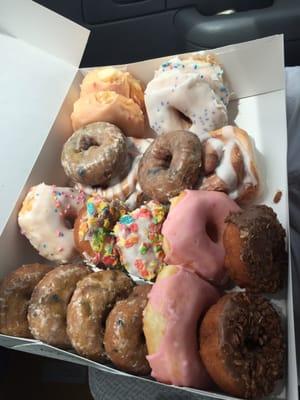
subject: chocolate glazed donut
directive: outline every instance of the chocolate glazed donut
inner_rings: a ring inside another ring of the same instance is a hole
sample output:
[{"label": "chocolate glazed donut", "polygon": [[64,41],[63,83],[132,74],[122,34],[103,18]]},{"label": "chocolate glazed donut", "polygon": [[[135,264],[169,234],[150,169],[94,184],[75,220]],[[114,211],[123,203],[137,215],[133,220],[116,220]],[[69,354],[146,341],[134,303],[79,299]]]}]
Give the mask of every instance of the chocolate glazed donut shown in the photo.
[{"label": "chocolate glazed donut", "polygon": [[288,260],[287,253],[285,249],[285,231],[278,220],[276,214],[270,207],[263,205],[254,205],[238,212],[231,212],[225,220],[226,226],[223,237],[223,241],[225,250],[225,266],[232,280],[241,287],[245,288],[251,292],[262,293],[273,293],[280,289],[282,286],[287,269]]},{"label": "chocolate glazed donut", "polygon": [[260,296],[244,292],[236,292],[225,295],[214,305],[209,309],[202,322],[200,329],[200,354],[203,362],[208,372],[217,385],[226,392],[234,396],[249,399],[259,398],[270,394],[274,390],[275,382],[283,377],[284,363],[284,341],[280,317],[268,300]]},{"label": "chocolate glazed donut", "polygon": [[173,131],[161,135],[156,138],[143,155],[139,165],[138,176],[138,180],[143,191],[149,197],[162,203],[166,203],[171,198],[179,194],[182,190],[192,188],[196,183],[199,176],[201,164],[201,142],[195,134],[187,131]]},{"label": "chocolate glazed donut", "polygon": [[130,162],[128,155],[126,139],[120,129],[114,125],[106,122],[97,122],[88,125],[75,131],[65,144],[62,151],[61,162],[67,176],[71,178],[74,182],[89,185],[107,185],[111,179],[117,177],[121,178],[125,176],[128,171]]}]

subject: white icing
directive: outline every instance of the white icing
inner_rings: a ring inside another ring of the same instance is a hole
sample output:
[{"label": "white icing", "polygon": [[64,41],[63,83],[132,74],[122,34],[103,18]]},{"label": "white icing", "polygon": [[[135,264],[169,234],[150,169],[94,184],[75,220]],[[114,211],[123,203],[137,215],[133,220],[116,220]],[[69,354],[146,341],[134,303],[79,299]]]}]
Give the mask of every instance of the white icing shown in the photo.
[{"label": "white icing", "polygon": [[[256,186],[258,182],[253,170],[252,164],[254,163],[252,148],[245,148],[244,142],[240,140],[233,126],[226,126],[221,129],[221,134],[218,139],[211,136],[207,141],[217,154],[219,160],[219,164],[214,173],[217,177],[223,181],[227,187],[229,196],[233,199],[238,199],[247,186]],[[244,168],[243,167],[244,173],[242,181],[238,186],[236,171],[233,166],[231,157],[234,146],[238,146],[241,154],[241,162],[243,162]],[[251,139],[247,138],[248,142]]]},{"label": "white icing", "polygon": [[[154,79],[148,83],[145,93],[145,102],[150,124],[155,131],[160,134],[174,130],[187,129],[195,133],[202,141],[207,137],[207,132],[223,126],[227,123],[227,106],[229,99],[229,94],[228,90],[224,85],[222,77],[223,72],[219,65],[202,62],[195,60],[182,60],[175,58],[162,65],[158,71],[156,71]],[[187,118],[183,118],[182,114]]]},{"label": "white icing", "polygon": [[236,187],[237,183],[237,176],[231,161],[231,156],[232,150],[235,144],[235,142],[234,141],[230,141],[224,146],[223,155],[218,166],[215,171],[216,175],[225,183],[227,187],[230,192]]},{"label": "white icing", "polygon": [[219,159],[222,157],[223,153],[224,143],[220,140],[215,138],[211,138],[207,141],[216,153]]},{"label": "white icing", "polygon": [[61,263],[66,263],[72,260],[77,254],[74,243],[73,234],[73,229],[68,229],[65,224],[65,215],[68,214],[74,217],[77,216],[79,211],[84,205],[85,195],[71,188],[65,188],[46,185],[42,183],[31,188],[24,201],[22,209],[18,217],[18,221],[22,232],[43,257],[49,260],[57,261]]}]

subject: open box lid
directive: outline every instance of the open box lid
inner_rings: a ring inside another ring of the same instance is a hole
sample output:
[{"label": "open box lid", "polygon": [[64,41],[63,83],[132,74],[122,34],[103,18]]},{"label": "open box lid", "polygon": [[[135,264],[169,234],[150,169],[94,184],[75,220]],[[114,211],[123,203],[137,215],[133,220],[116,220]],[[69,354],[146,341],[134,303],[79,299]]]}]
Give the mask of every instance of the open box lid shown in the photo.
[{"label": "open box lid", "polygon": [[2,0],[0,18],[0,47],[2,58],[0,65],[0,130],[1,134],[0,159],[0,235],[2,231],[47,136],[78,69],[87,41],[90,31],[51,11],[29,0]]}]

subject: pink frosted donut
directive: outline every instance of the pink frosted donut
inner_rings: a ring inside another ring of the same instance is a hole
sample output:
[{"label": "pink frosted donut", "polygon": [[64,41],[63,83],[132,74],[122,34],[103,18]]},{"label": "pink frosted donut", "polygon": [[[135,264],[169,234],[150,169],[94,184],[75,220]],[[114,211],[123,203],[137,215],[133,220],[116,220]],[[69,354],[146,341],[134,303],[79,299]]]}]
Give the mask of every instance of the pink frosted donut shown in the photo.
[{"label": "pink frosted donut", "polygon": [[163,246],[166,256],[164,261],[168,264],[180,264],[194,271],[202,277],[217,284],[222,284],[224,280],[226,273],[224,266],[225,251],[223,245],[223,234],[225,227],[225,218],[231,210],[232,212],[240,210],[239,206],[225,194],[212,191],[186,190],[177,197],[172,200],[172,204],[168,215],[163,225],[162,231],[164,238]]},{"label": "pink frosted donut", "polygon": [[180,266],[170,265],[164,267],[160,273],[148,296],[149,301],[144,311],[144,331],[149,355],[146,357],[152,369],[151,375],[159,381],[164,383],[205,389],[211,385],[211,381],[202,363],[199,353],[197,330],[198,324],[208,308],[218,301],[219,293],[212,285],[198,277],[195,273]]}]

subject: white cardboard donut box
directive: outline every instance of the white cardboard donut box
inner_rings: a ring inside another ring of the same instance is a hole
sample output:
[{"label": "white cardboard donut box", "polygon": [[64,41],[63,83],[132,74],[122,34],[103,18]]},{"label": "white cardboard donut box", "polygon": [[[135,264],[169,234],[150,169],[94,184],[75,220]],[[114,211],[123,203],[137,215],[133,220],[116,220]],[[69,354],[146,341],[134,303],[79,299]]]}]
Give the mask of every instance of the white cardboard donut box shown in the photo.
[{"label": "white cardboard donut box", "polygon": [[[0,23],[0,46],[2,58],[0,65],[0,130],[1,134],[0,161],[0,280],[8,273],[23,264],[39,260],[39,256],[20,232],[17,222],[17,215],[24,197],[31,186],[42,182],[64,186],[67,182],[60,163],[62,145],[72,132],[70,118],[73,102],[79,97],[79,86],[84,72],[78,68],[88,37],[89,31],[29,0],[3,0],[1,4]],[[246,130],[255,141],[259,168],[263,175],[264,189],[260,202],[271,206],[277,214],[289,234],[287,171],[286,163],[287,143],[283,46],[283,37],[279,35],[258,40],[229,46],[213,50],[224,68],[233,96],[229,106],[230,122]],[[287,350],[286,375],[283,383],[270,398],[294,400],[298,399],[293,306],[291,262],[289,268],[287,288],[272,301],[282,310],[287,334]],[[104,365],[88,360],[71,352],[61,350],[37,341],[0,335],[0,346],[76,363],[133,379],[148,379],[133,376]],[[167,57],[120,66],[145,83],[152,78],[155,70]],[[199,398],[233,399],[226,395],[187,388],[175,388],[179,391],[199,394]],[[279,203],[275,204],[273,198],[278,189],[283,193]],[[152,385],[163,385],[154,381]]]}]

